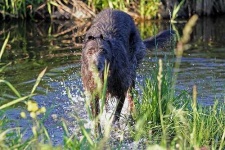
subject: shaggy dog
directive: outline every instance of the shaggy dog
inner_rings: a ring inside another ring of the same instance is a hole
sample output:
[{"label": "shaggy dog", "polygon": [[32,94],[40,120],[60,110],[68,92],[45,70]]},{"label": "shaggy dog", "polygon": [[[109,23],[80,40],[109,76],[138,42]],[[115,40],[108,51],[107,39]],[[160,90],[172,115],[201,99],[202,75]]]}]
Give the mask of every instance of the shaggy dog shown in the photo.
[{"label": "shaggy dog", "polygon": [[[86,34],[82,50],[82,56],[81,60],[82,64],[81,69],[82,78],[84,89],[89,95],[89,98],[91,98],[91,108],[93,116],[96,117],[99,113],[99,100],[101,96],[100,92],[102,92],[105,66],[109,66],[107,80],[107,96],[115,97],[119,100],[115,111],[114,122],[118,121],[119,119],[125,98],[127,98],[129,103],[130,111],[134,109],[131,91],[135,86],[136,70],[141,61],[146,53],[146,46],[151,48],[157,44],[157,38],[159,42],[158,45],[166,41],[172,35],[171,31],[165,31],[157,36],[143,41],[140,37],[139,33],[132,18],[124,12],[118,10],[106,9],[99,13],[94,20],[92,25]],[[98,124],[98,128],[100,128]]]}]

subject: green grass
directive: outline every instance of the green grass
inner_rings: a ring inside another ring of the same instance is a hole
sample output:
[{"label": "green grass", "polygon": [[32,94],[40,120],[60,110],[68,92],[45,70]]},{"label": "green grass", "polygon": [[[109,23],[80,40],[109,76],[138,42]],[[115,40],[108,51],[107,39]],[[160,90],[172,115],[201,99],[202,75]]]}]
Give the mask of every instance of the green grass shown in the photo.
[{"label": "green grass", "polygon": [[[177,21],[175,19],[179,16],[177,16],[179,11],[183,5],[185,1],[186,0],[182,0],[178,5],[176,4],[175,3],[174,8],[171,15],[171,22],[175,23]],[[171,13],[171,12],[170,11],[170,13]]]},{"label": "green grass", "polygon": [[[174,95],[174,92],[172,88],[172,75],[171,68],[167,66],[162,67],[167,69],[162,72],[161,84],[159,84],[159,75],[156,70],[155,73],[152,69],[152,78],[146,79],[144,87],[142,86],[143,95],[136,97],[136,110],[135,121],[136,119],[135,129],[133,132],[134,139],[138,141],[143,138],[147,139],[147,147],[153,144],[158,144],[164,148],[168,148],[175,149],[177,146],[181,149],[196,149],[203,147],[207,147],[211,149],[221,149],[225,146],[224,139],[225,116],[223,115],[225,108],[223,104],[218,105],[218,103],[215,103],[214,106],[209,107],[205,107],[197,104],[196,95],[196,86],[193,87],[193,96],[188,95],[186,91],[178,95]],[[160,68],[158,65],[156,68]]]},{"label": "green grass", "polygon": [[[142,0],[138,1],[134,0],[124,1],[116,0],[110,1],[112,0],[93,0],[83,1],[86,3],[80,7],[75,4],[70,0],[63,3],[57,0],[17,0],[15,1],[5,0],[2,2],[0,2],[0,16],[1,14],[4,20],[6,17],[11,18],[19,18],[24,19],[29,18],[33,18],[35,14],[41,15],[41,16],[45,18],[47,13],[51,15],[57,8],[64,9],[64,5],[65,5],[68,12],[72,15],[73,15],[73,9],[83,9],[87,9],[91,8],[92,11],[96,13],[103,9],[107,8],[111,8],[123,10],[123,11],[130,12],[139,18],[144,19],[150,19],[155,18],[159,8],[160,2],[159,0],[150,0],[152,1]],[[73,7],[75,8],[68,7],[69,3],[75,6]],[[52,17],[48,17],[49,19]]]},{"label": "green grass", "polygon": [[[74,10],[81,10],[88,14],[92,14],[97,13],[106,8],[110,8],[122,10],[128,13],[135,18],[143,20],[150,19],[160,18],[160,16],[157,16],[159,11],[162,4],[160,0],[138,0],[140,1],[134,0],[91,0],[84,1],[81,6],[71,0],[66,0],[62,1],[58,0],[11,0],[13,1],[7,0],[2,1],[4,2],[0,2],[0,15],[3,19],[8,18],[32,19],[36,19],[40,18],[45,19],[51,19],[55,17],[54,12],[58,13],[57,10],[61,11],[64,10],[72,16],[76,16]],[[171,22],[176,22],[175,20],[179,11],[186,0],[182,0],[179,4],[175,4],[174,9],[170,12],[171,16]],[[86,10],[90,10],[91,8],[91,13]],[[59,14],[56,18],[60,16]],[[78,19],[82,19],[77,17],[76,17]]]},{"label": "green grass", "polygon": [[88,2],[88,6],[91,7],[94,12],[97,12],[101,10],[106,8],[110,8],[122,10],[126,12],[131,12],[137,16],[142,19],[150,19],[155,18],[158,11],[158,8],[160,4],[160,1],[158,0],[150,0],[152,1],[143,0],[137,1],[133,0],[125,1],[115,0],[111,1],[107,0],[89,0]]},{"label": "green grass", "polygon": [[8,16],[11,18],[20,18],[24,19],[28,17],[28,15],[31,15],[31,12],[37,8],[40,4],[44,2],[43,0],[16,0],[18,1],[10,0],[5,0],[2,2],[0,2],[0,13],[3,17],[4,19],[7,15]]}]

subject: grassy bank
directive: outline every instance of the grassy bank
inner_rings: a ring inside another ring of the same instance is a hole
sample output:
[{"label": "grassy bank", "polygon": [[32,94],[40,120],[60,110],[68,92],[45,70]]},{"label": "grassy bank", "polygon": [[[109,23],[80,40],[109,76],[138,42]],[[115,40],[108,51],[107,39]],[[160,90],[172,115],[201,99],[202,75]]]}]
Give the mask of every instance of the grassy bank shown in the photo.
[{"label": "grassy bank", "polygon": [[7,19],[18,18],[27,19],[27,18],[35,20],[38,19],[44,19],[48,20],[53,19],[63,19],[78,18],[76,19],[92,18],[96,13],[105,8],[111,8],[123,10],[131,15],[135,18],[142,19],[167,18],[173,17],[174,18],[178,17],[185,18],[190,17],[190,15],[198,14],[200,16],[209,16],[224,15],[225,9],[223,6],[225,1],[212,0],[198,1],[190,1],[184,0],[180,1],[160,0],[122,0],[124,1],[116,0],[85,0],[81,1],[75,0],[15,0],[11,1],[9,0],[5,0],[0,2],[0,19]]},{"label": "grassy bank", "polygon": [[69,1],[53,0],[41,0],[35,1],[37,0],[31,0],[13,1],[5,0],[4,2],[0,2],[0,16],[4,19],[22,18],[23,19],[49,19],[47,20],[54,19],[67,19],[74,18],[79,19],[90,18],[92,17],[101,10],[105,8],[110,8],[119,9],[127,12],[135,18],[150,19],[155,18],[159,8],[160,4],[159,0],[148,1],[144,0],[136,1],[135,0],[125,1],[116,0],[112,1],[104,0],[100,1],[100,0],[77,1],[67,0]]}]

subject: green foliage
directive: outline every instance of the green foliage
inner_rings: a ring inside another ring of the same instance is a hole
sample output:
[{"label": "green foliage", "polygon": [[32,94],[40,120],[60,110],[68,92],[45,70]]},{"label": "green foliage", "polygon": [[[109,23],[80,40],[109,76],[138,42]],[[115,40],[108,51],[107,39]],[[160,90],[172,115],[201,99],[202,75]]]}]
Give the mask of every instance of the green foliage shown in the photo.
[{"label": "green foliage", "polygon": [[126,2],[124,1],[115,0],[111,1],[107,0],[88,0],[88,4],[95,12],[101,10],[105,8],[113,8],[123,10],[127,9],[126,8]]},{"label": "green foliage", "polygon": [[161,24],[154,24],[150,21],[142,21],[137,25],[139,30],[139,31],[142,38],[142,39],[146,39],[155,35],[158,33],[159,33],[160,25]]},{"label": "green foliage", "polygon": [[158,0],[151,0],[153,1],[143,0],[138,1],[134,0],[125,1],[115,0],[111,1],[107,0],[89,0],[88,3],[88,4],[95,12],[107,8],[112,8],[122,10],[126,12],[130,12],[143,19],[145,18],[148,19],[156,17],[156,15],[158,11],[158,7],[160,3],[160,1]]},{"label": "green foliage", "polygon": [[29,14],[37,7],[43,2],[45,1],[41,0],[10,0],[4,0],[4,2],[0,2],[0,14],[2,14],[4,19],[6,16],[6,15],[10,16],[12,18],[23,18],[23,19],[27,17],[27,14]]},{"label": "green foliage", "polygon": [[178,5],[174,5],[174,7],[173,11],[171,15],[171,22],[174,22],[172,23],[176,22],[175,19],[177,18],[179,10],[180,10],[183,5],[185,1],[186,0],[182,0]]},{"label": "green foliage", "polygon": [[10,36],[10,34],[9,32],[4,42],[0,52],[0,62],[2,57],[2,56],[5,49]]},{"label": "green foliage", "polygon": [[[150,19],[156,17],[157,11],[158,13],[158,8],[160,4],[160,0],[152,0],[150,1],[146,0],[142,0],[138,1],[134,0],[123,1],[117,0],[90,0],[86,1],[87,5],[95,12],[97,12],[105,8],[112,8],[122,10],[135,15],[133,16],[143,19]],[[56,7],[61,8],[62,8],[63,3],[59,1],[55,0],[46,0],[48,1],[40,0],[20,0],[14,1],[4,0],[4,2],[0,2],[0,15],[1,13],[4,19],[7,15],[11,18],[20,18],[24,19],[28,17],[29,16],[32,18],[37,9],[44,9],[38,13],[42,15],[45,15],[41,13],[47,13],[52,14]],[[71,13],[73,8],[68,7],[67,10]],[[64,3],[68,4],[69,1],[65,0]],[[80,8],[84,10],[86,9],[82,8]]]},{"label": "green foliage", "polygon": [[152,1],[145,0],[141,0],[140,2],[138,11],[141,16],[141,18],[152,18],[156,17],[156,15],[158,11],[158,6],[160,5],[160,1],[158,0],[150,0]]},{"label": "green foliage", "polygon": [[164,148],[168,147],[173,148],[187,149],[191,149],[205,147],[212,148],[216,149],[224,147],[224,128],[225,116],[221,114],[223,114],[225,110],[224,105],[219,105],[216,103],[210,107],[202,106],[197,104],[197,91],[194,85],[193,92],[193,99],[185,91],[179,95],[174,95],[172,77],[172,72],[169,66],[164,65],[165,70],[162,72],[161,85],[161,90],[159,87],[159,74],[156,73],[160,71],[157,69],[161,68],[158,66],[151,71],[152,77],[145,80],[143,86],[141,86],[142,90],[142,95],[136,93],[136,108],[135,121],[136,119],[135,129],[133,132],[133,136],[136,141],[138,141],[144,138],[147,142],[146,146],[154,144],[159,144]]},{"label": "green foliage", "polygon": [[[158,83],[157,78],[158,64],[156,64],[156,66],[154,69],[155,71],[152,70],[152,76],[149,78],[145,79],[144,85],[142,86],[141,86],[143,93],[142,95],[138,95],[137,99],[136,100],[136,106],[138,111],[136,115],[137,117],[140,116],[145,116],[145,114],[147,118],[145,118],[147,124],[149,122],[154,122],[157,124],[161,123],[160,122],[160,115],[162,115],[166,114],[168,104],[170,104],[175,99],[170,99],[171,85],[171,74],[172,76],[171,68],[167,67],[163,67],[168,69],[169,70],[163,71],[163,75],[161,80],[162,82],[161,89],[158,89],[159,84]],[[159,104],[158,101],[160,97],[162,105],[162,114],[160,114],[160,112],[159,107],[155,107],[160,105]],[[161,94],[159,96],[159,90],[161,90]]]}]

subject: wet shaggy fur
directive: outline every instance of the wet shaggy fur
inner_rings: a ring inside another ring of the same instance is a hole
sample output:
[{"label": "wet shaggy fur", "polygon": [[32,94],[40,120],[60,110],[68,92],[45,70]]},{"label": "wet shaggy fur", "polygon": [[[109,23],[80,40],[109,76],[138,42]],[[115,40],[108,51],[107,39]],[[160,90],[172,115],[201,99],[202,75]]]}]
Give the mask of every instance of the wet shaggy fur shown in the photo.
[{"label": "wet shaggy fur", "polygon": [[102,84],[103,82],[103,74],[105,66],[105,62],[109,64],[109,68],[107,91],[107,96],[112,95],[110,96],[118,98],[118,103],[115,114],[114,121],[118,121],[125,98],[128,98],[131,109],[133,108],[132,96],[133,95],[129,94],[135,84],[136,70],[141,61],[145,55],[146,51],[145,45],[141,38],[132,18],[124,12],[118,10],[106,9],[98,14],[94,20],[92,25],[86,34],[82,50],[82,59],[81,57],[82,64],[81,69],[83,85],[85,91],[91,95],[93,95],[91,104],[92,112],[95,117],[99,114],[99,95],[95,93],[98,86],[96,82],[96,76]]}]

